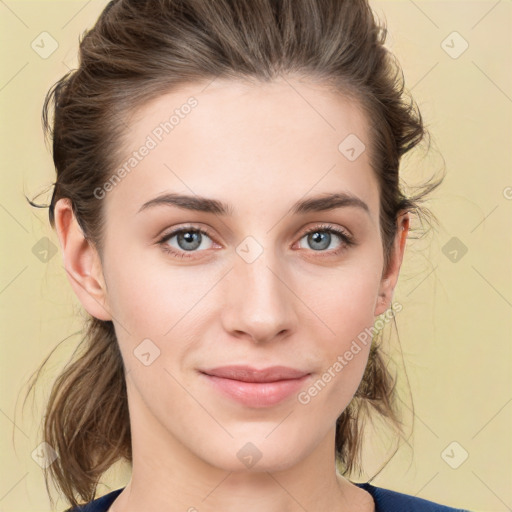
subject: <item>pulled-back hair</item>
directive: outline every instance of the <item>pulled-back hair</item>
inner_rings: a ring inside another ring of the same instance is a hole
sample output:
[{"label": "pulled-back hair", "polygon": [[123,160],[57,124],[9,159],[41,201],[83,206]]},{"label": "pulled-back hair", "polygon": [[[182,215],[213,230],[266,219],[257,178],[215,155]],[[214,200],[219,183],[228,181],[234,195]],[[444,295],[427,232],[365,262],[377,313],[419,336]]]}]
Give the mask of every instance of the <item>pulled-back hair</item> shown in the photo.
[{"label": "pulled-back hair", "polygon": [[[49,222],[54,227],[54,204],[61,198],[70,198],[73,211],[85,237],[101,252],[105,223],[103,203],[93,192],[111,177],[119,160],[127,116],[147,102],[184,84],[212,81],[216,78],[268,82],[281,76],[296,76],[328,86],[340,95],[354,100],[365,116],[368,127],[368,148],[371,166],[378,183],[380,195],[380,219],[385,272],[391,257],[399,213],[431,214],[419,204],[442,180],[428,182],[409,198],[404,194],[399,177],[400,157],[428,137],[418,106],[405,90],[403,75],[397,60],[385,46],[386,25],[375,17],[367,0],[113,0],[106,6],[93,28],[81,37],[78,68],[62,77],[47,94],[43,110],[44,131],[53,141],[53,157],[57,175],[49,208]],[[130,424],[123,363],[112,322],[87,317],[80,351],[54,382],[44,416],[43,439],[60,455],[44,472],[48,490],[48,473],[73,507],[77,504],[76,495],[87,502],[94,498],[101,475],[118,460],[132,461]],[[337,462],[346,476],[360,469],[361,435],[365,415],[373,411],[402,431],[394,380],[375,336],[365,372],[355,396],[337,420],[335,447]]]}]

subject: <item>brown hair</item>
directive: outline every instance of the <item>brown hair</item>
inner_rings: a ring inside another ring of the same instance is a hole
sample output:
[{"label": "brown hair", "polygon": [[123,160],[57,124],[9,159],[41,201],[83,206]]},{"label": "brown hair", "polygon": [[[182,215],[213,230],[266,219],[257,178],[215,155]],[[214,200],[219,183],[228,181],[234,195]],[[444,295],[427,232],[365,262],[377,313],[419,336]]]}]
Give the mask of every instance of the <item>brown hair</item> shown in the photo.
[{"label": "brown hair", "polygon": [[[61,198],[70,198],[76,218],[87,239],[101,252],[104,221],[101,201],[93,192],[110,178],[119,159],[127,116],[148,101],[183,84],[223,78],[269,81],[281,75],[297,75],[329,86],[339,94],[355,99],[369,122],[369,153],[380,191],[380,221],[386,272],[400,213],[431,214],[418,205],[443,180],[427,182],[415,196],[406,197],[402,191],[399,176],[400,157],[428,137],[419,109],[405,91],[403,76],[398,62],[385,46],[386,28],[374,15],[366,0],[113,0],[107,5],[93,28],[85,33],[80,43],[79,67],[61,78],[47,94],[43,110],[45,133],[53,138],[53,160],[58,173],[49,207],[49,222],[54,228],[54,205]],[[60,455],[44,472],[48,490],[48,472],[72,506],[77,505],[76,494],[84,501],[93,500],[101,475],[119,459],[131,460],[131,436],[123,364],[112,322],[88,317],[81,352],[54,382],[44,418],[44,439]],[[346,476],[359,468],[363,418],[372,408],[403,432],[395,397],[395,381],[374,337],[365,374],[353,400],[338,419],[335,446],[337,460]],[[53,123],[48,118],[52,103]]]}]

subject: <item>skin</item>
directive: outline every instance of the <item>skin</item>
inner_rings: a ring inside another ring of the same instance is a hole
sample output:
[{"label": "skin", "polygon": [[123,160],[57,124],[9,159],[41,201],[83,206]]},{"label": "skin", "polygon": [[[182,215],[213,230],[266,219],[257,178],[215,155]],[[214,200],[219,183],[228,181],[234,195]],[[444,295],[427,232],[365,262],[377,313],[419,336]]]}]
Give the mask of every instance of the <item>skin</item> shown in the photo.
[{"label": "skin", "polygon": [[[260,409],[250,408],[219,394],[197,373],[199,368],[246,363],[258,368],[281,364],[313,373],[302,389],[307,390],[350,346],[359,333],[372,326],[376,316],[389,309],[399,273],[409,226],[408,214],[399,216],[393,254],[388,269],[383,268],[384,257],[379,222],[379,193],[367,150],[351,162],[337,148],[347,134],[354,134],[369,147],[366,121],[356,104],[316,83],[290,79],[255,85],[218,80],[207,86],[195,83],[159,97],[132,114],[125,142],[126,156],[143,144],[148,134],[193,94],[199,103],[103,200],[106,228],[102,255],[83,236],[66,198],[59,201],[55,209],[56,226],[66,270],[73,289],[86,310],[97,318],[113,321],[125,365],[133,447],[133,468],[130,482],[111,507],[114,512],[198,510],[202,512],[367,511],[375,510],[372,496],[336,473],[334,457],[335,422],[358,388],[367,364],[369,343],[307,404],[300,404],[295,395],[274,406]],[[137,212],[144,203],[166,191],[214,198],[233,205],[232,217],[162,205]],[[292,215],[289,211],[294,201],[331,192],[347,192],[360,198],[370,208],[344,207],[328,211]],[[158,243],[159,235],[190,224],[211,231],[193,253],[175,236],[164,243],[193,257],[186,259],[167,254]],[[303,231],[327,223],[350,233],[357,244],[348,247],[333,233],[329,245],[321,249]],[[160,355],[147,367],[133,354],[137,346],[147,337],[160,349]],[[250,235],[264,251],[250,264],[235,249]],[[249,469],[236,455],[249,442],[258,448],[262,458]]]}]

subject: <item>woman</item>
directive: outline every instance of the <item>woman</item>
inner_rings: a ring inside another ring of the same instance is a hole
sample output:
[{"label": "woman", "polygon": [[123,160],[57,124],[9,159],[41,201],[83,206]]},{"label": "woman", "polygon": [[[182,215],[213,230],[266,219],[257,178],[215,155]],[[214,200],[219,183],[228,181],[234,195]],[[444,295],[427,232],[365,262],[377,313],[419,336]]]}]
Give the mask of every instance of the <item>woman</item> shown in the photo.
[{"label": "woman", "polygon": [[[427,136],[415,103],[405,101],[399,67],[384,46],[386,33],[364,0],[119,0],[110,2],[81,43],[79,68],[62,78],[48,94],[43,115],[48,132],[51,128],[57,178],[49,209],[50,223],[57,231],[67,276],[89,317],[83,351],[54,384],[44,421],[44,439],[59,455],[47,468],[74,510],[121,512],[169,510],[336,511],[456,510],[435,503],[348,479],[360,458],[363,419],[370,406],[400,430],[401,425],[394,403],[394,384],[372,330],[376,317],[393,318],[393,296],[405,249],[411,214],[419,210],[418,202],[441,182],[430,183],[415,197],[406,197],[400,189],[398,170],[401,157]],[[102,474],[121,458],[132,463],[132,478],[126,486],[94,501],[96,486]],[[54,101],[54,119],[50,128],[49,107]],[[77,493],[89,505],[78,509]]]}]

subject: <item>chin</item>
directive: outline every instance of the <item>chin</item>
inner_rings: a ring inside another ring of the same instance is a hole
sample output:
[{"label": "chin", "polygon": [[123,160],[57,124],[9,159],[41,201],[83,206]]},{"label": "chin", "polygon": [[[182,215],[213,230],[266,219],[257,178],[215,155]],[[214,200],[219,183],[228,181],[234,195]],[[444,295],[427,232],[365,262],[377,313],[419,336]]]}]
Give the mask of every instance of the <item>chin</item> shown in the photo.
[{"label": "chin", "polygon": [[[206,456],[203,452],[202,457],[207,463],[226,471],[240,473],[250,473],[273,472],[285,471],[296,465],[301,455],[295,446],[291,445],[285,445],[282,440],[276,436],[274,444],[261,436],[253,436],[254,441],[250,441],[251,436],[244,436],[241,440],[232,440],[228,445],[224,445],[220,450]],[[267,430],[265,435],[269,434]]]}]

